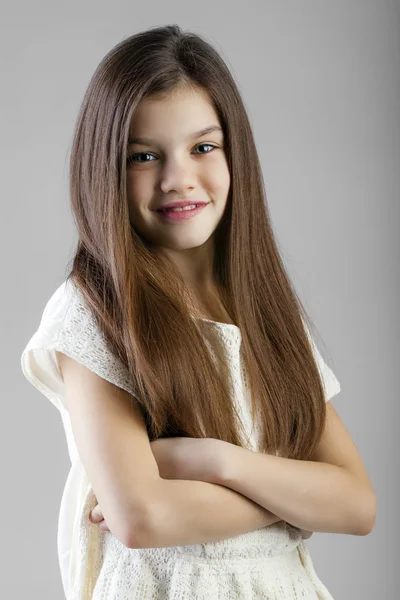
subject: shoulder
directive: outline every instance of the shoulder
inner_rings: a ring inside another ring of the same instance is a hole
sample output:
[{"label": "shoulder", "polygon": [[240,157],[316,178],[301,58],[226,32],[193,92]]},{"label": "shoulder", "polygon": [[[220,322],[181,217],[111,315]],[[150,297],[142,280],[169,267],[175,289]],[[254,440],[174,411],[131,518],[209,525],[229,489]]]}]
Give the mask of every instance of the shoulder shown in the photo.
[{"label": "shoulder", "polygon": [[70,279],[66,279],[57,287],[45,304],[40,320],[38,330],[42,335],[55,340],[61,340],[68,344],[72,344],[77,338],[87,339],[91,338],[102,337],[96,320],[92,311],[79,287]]},{"label": "shoulder", "polygon": [[83,365],[101,377],[133,394],[135,393],[132,378],[127,368],[109,347],[93,313],[79,288],[70,280],[66,280],[54,291],[44,307],[39,326],[23,350],[21,357],[22,370],[27,379],[53,402],[59,408],[64,401],[64,384],[58,361],[61,352]]},{"label": "shoulder", "polygon": [[43,329],[51,326],[63,321],[71,307],[75,305],[82,304],[82,300],[80,292],[73,282],[69,280],[65,280],[58,286],[45,303],[40,319],[39,328]]}]

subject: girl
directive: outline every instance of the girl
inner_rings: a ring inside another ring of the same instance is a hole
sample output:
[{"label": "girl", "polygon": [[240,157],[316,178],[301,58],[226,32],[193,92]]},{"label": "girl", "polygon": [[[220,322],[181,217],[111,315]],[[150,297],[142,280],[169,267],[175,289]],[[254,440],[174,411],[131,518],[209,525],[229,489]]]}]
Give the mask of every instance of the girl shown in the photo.
[{"label": "girl", "polygon": [[320,354],[310,332],[312,325],[285,271],[272,230],[254,138],[238,88],[222,58],[203,38],[172,25],[141,32],[116,45],[100,63],[88,87],[77,121],[70,162],[70,196],[79,238],[70,273],[47,302],[39,327],[21,356],[24,375],[61,411],[72,462],[59,513],[58,550],[64,590],[67,600],[194,599],[332,599],[316,574],[304,540],[314,531],[365,535],[371,531],[375,517],[375,495],[359,453],[330,401],[341,385]]}]

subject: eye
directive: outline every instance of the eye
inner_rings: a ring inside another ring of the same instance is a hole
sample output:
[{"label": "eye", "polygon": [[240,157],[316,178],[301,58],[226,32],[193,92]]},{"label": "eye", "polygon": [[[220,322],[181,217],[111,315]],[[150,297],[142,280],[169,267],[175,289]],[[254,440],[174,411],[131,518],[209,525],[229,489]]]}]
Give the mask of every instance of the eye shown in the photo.
[{"label": "eye", "polygon": [[[206,147],[208,147],[214,149],[218,147],[210,144],[204,143],[201,144],[200,144],[195,148],[203,147],[201,146]],[[208,154],[213,151],[212,150],[210,151],[205,153],[206,154]],[[204,153],[200,153],[203,154],[204,154]]]},{"label": "eye", "polygon": [[153,155],[147,152],[140,152],[142,153],[137,153],[133,154],[127,158],[127,164],[129,164],[133,162],[140,162],[138,163],[147,162],[152,162],[150,161],[135,160],[139,157],[148,156],[153,156]]},{"label": "eye", "polygon": [[[136,160],[140,157],[149,156],[153,156],[154,158],[154,155],[148,152],[139,152],[141,153],[137,153],[130,155],[127,159],[127,164],[134,163],[142,163],[153,162],[150,160],[151,161],[145,160]],[[205,154],[209,154],[215,149],[219,147],[214,145],[204,143],[196,145],[196,149],[197,149],[201,147],[208,147],[213,149],[206,152],[200,152],[200,155]]]}]

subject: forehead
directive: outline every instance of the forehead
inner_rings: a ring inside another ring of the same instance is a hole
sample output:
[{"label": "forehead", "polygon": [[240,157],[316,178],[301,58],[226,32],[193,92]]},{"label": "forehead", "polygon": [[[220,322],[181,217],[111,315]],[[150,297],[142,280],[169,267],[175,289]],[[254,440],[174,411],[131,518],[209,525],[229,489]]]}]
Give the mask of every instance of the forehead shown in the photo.
[{"label": "forehead", "polygon": [[223,133],[215,108],[205,95],[192,90],[182,90],[161,98],[145,98],[138,106],[132,119],[130,129],[130,142],[137,138],[162,142],[177,139],[188,140],[196,134],[198,135],[207,128],[216,127],[214,131],[208,131],[215,134]]}]

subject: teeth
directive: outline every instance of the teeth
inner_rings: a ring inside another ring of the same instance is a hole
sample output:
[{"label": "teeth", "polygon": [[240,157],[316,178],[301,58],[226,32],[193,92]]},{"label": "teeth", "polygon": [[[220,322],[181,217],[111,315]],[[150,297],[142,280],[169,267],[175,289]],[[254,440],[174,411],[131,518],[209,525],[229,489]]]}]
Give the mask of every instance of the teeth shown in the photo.
[{"label": "teeth", "polygon": [[174,211],[174,212],[176,211],[191,210],[195,209],[197,205],[188,205],[188,206],[181,208],[183,207],[179,207],[170,209],[165,209],[169,212]]}]

